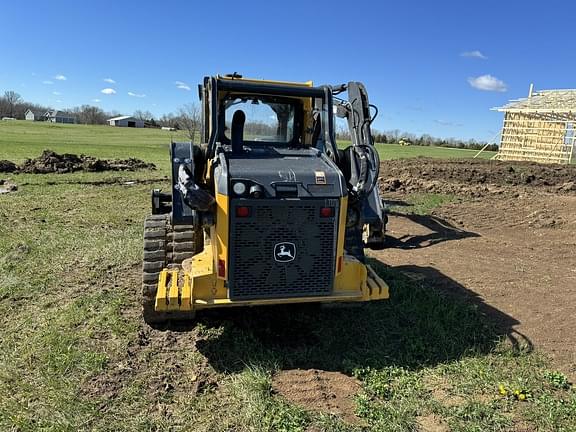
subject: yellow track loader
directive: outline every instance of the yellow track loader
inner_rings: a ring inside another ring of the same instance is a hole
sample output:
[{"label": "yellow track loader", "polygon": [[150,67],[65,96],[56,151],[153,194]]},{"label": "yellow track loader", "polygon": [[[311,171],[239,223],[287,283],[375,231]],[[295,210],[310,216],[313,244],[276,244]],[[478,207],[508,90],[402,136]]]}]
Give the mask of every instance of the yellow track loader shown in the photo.
[{"label": "yellow track loader", "polygon": [[[200,145],[189,142],[171,144],[172,186],[170,193],[152,190],[152,214],[146,218],[144,228],[143,293],[143,314],[146,322],[153,324],[168,320],[191,319],[198,310],[223,307],[318,302],[356,302],[388,298],[388,288],[366,262],[364,248],[382,248],[387,217],[377,188],[379,161],[369,129],[377,110],[369,102],[365,87],[357,82],[333,86],[315,86],[310,82],[300,83],[246,79],[237,74],[204,78],[199,88],[202,117]],[[335,138],[335,115],[347,121],[352,145],[339,150]]]}]

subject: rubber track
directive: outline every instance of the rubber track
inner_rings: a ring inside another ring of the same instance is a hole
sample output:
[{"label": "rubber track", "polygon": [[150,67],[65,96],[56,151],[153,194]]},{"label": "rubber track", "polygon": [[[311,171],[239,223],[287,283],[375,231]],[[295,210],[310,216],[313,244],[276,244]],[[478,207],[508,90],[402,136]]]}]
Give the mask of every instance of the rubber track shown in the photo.
[{"label": "rubber track", "polygon": [[202,246],[202,233],[191,225],[171,226],[170,221],[170,215],[150,215],[146,217],[144,224],[144,245],[142,275],[142,303],[144,320],[149,324],[157,324],[165,322],[168,318],[173,319],[191,318],[190,314],[183,315],[171,313],[159,313],[154,310],[155,299],[160,272],[164,268],[172,268],[180,266],[184,260],[193,256]]}]

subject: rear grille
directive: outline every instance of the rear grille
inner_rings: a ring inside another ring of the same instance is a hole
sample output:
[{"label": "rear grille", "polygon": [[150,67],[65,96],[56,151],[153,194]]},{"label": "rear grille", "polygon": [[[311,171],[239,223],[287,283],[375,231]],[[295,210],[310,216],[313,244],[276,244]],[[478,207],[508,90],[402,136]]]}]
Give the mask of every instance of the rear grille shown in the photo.
[{"label": "rear grille", "polygon": [[[230,208],[231,216],[229,254],[229,291],[231,299],[283,298],[301,296],[319,296],[331,294],[335,267],[335,254],[339,208],[337,200],[232,200]],[[335,217],[320,218],[320,208],[325,206],[335,207]],[[295,250],[294,259],[287,262],[277,261],[275,254],[285,245],[285,255],[279,257],[289,259],[293,247]],[[250,217],[237,217],[235,208],[240,205],[250,207]]]}]

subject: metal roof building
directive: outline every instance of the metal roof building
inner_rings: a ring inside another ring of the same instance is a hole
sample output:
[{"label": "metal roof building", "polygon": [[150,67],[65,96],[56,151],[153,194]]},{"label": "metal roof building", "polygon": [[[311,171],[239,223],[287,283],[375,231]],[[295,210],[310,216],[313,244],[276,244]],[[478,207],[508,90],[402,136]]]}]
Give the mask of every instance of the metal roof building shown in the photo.
[{"label": "metal roof building", "polygon": [[145,121],[136,118],[132,116],[120,116],[108,119],[107,121],[110,126],[127,127],[141,128],[145,127]]},{"label": "metal roof building", "polygon": [[528,97],[514,100],[503,106],[492,109],[505,113],[501,136],[500,149],[495,159],[506,160],[521,160],[552,163],[571,163],[576,143],[576,89],[550,90],[535,91],[531,85]]}]

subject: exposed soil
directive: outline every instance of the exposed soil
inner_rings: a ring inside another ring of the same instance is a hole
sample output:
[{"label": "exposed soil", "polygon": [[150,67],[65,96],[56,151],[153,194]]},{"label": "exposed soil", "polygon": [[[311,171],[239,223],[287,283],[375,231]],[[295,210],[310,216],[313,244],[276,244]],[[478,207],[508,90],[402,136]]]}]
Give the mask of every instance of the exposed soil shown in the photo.
[{"label": "exposed soil", "polygon": [[359,419],[355,416],[354,411],[355,404],[353,398],[360,390],[360,383],[355,379],[338,372],[330,372],[314,369],[304,370],[296,369],[292,370],[281,371],[274,376],[272,387],[275,392],[303,409],[337,415],[349,423],[358,423]]},{"label": "exposed soil", "polygon": [[125,159],[98,159],[90,156],[70,154],[58,154],[50,150],[44,150],[42,154],[37,158],[31,159],[27,159],[22,165],[18,166],[12,162],[8,161],[0,161],[0,172],[27,173],[37,174],[56,173],[67,173],[79,171],[93,172],[110,171],[133,171],[139,169],[147,169],[152,170],[156,168],[153,163],[148,163],[138,159],[133,158]]},{"label": "exposed soil", "polygon": [[7,179],[0,179],[0,194],[8,193],[17,191],[18,188],[16,184],[11,181]]},{"label": "exposed soil", "polygon": [[[389,221],[390,248],[372,254],[387,264],[405,269],[408,273],[419,276],[443,290],[466,296],[481,307],[497,324],[505,327],[512,343],[533,347],[549,354],[559,368],[573,377],[576,373],[576,237],[576,195],[573,191],[576,178],[576,166],[541,166],[533,164],[471,161],[424,160],[386,161],[382,166],[384,176],[392,174],[405,185],[433,181],[436,186],[431,191],[455,193],[460,198],[435,210],[431,216],[392,214]],[[384,185],[384,199],[401,204],[411,191],[423,191],[420,187],[397,187],[393,193]],[[479,187],[498,188],[498,194],[487,191],[471,194],[469,188]]]},{"label": "exposed soil", "polygon": [[526,189],[547,191],[557,193],[565,193],[576,192],[576,165],[546,165],[527,162],[516,162],[473,160],[442,160],[426,158],[417,158],[413,159],[389,160],[381,164],[381,189],[386,192],[427,192],[444,193],[468,196],[483,196],[489,194],[516,193],[520,190]]},{"label": "exposed soil", "polygon": [[[144,379],[147,400],[160,401],[154,405],[154,409],[164,416],[170,417],[170,404],[165,401],[167,395],[183,395],[187,398],[193,397],[201,393],[216,389],[218,385],[214,371],[208,366],[204,358],[198,362],[187,357],[195,343],[196,332],[166,329],[162,331],[153,329],[141,321],[136,336],[127,346],[124,354],[108,363],[102,372],[85,382],[81,391],[82,396],[101,401],[100,409],[105,410],[110,402],[121,396],[126,386],[134,380]],[[140,295],[139,265],[138,268],[124,270],[117,283],[127,285],[123,288],[133,292],[130,294],[136,298]],[[141,305],[137,301],[122,311],[126,318],[141,317]],[[115,271],[111,270],[109,277],[113,277]]]},{"label": "exposed soil", "polygon": [[450,430],[447,425],[443,422],[441,418],[433,414],[423,416],[419,416],[417,419],[418,425],[420,430],[424,432],[447,432]]},{"label": "exposed soil", "polygon": [[10,173],[17,172],[18,168],[16,164],[10,161],[6,160],[0,160],[0,172],[6,173]]}]

